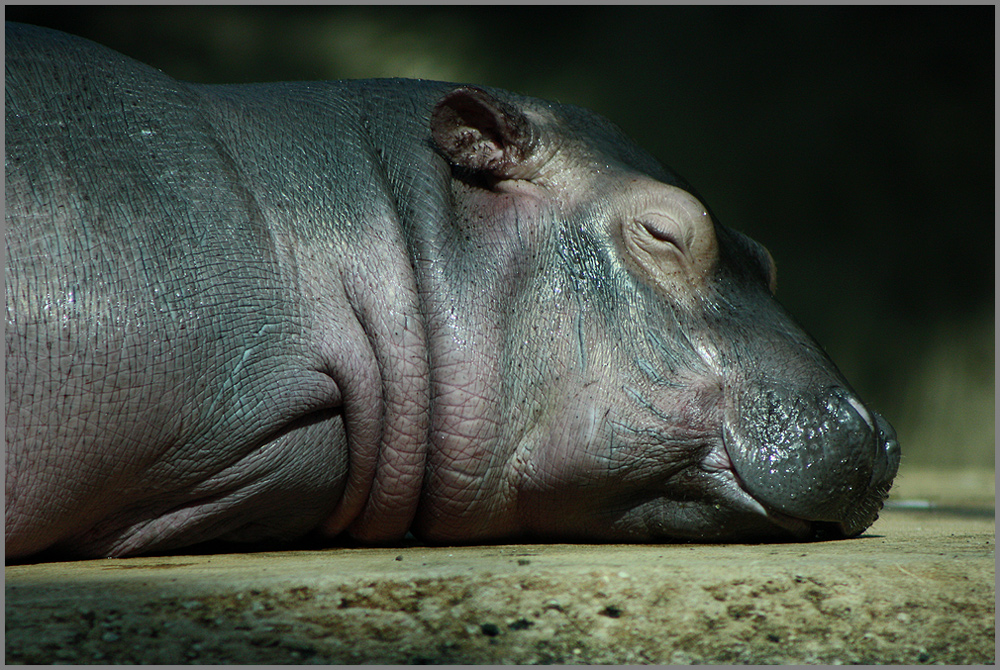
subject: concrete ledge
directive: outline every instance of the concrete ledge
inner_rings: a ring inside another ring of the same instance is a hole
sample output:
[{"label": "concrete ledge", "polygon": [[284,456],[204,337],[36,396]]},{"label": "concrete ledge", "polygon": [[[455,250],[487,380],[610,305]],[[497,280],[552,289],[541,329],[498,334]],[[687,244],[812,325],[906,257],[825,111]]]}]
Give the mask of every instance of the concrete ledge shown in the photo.
[{"label": "concrete ledge", "polygon": [[806,544],[760,545],[508,545],[447,548],[341,549],[242,554],[186,555],[13,566],[6,568],[6,659],[8,663],[365,663],[995,663],[995,528],[991,506],[961,512],[905,508],[887,510],[869,533],[854,540]]}]

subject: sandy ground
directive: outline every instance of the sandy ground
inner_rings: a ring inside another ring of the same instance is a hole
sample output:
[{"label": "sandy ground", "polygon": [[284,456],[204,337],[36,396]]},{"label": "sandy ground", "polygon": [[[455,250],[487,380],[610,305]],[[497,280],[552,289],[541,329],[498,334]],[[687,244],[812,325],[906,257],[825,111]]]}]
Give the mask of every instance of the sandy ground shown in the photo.
[{"label": "sandy ground", "polygon": [[299,550],[267,553],[183,555],[10,566],[5,569],[7,663],[675,663],[870,663],[914,664],[995,663],[995,552],[993,472],[917,473],[899,477],[890,508],[867,534],[852,540],[805,544],[755,545],[520,545]]}]

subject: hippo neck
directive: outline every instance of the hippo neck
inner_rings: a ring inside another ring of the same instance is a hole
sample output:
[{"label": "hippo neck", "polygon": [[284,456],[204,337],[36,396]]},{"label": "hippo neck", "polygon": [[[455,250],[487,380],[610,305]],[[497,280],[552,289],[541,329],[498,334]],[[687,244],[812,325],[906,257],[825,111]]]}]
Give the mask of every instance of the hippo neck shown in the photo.
[{"label": "hippo neck", "polygon": [[510,459],[517,442],[510,435],[520,433],[519,418],[510,412],[502,353],[506,336],[503,320],[503,291],[485,278],[477,282],[446,264],[455,256],[424,244],[418,257],[417,274],[427,337],[431,381],[430,392],[431,420],[424,486],[414,529],[425,537],[441,540],[503,535],[515,531],[513,519],[506,517],[513,508],[513,491],[508,479]]}]

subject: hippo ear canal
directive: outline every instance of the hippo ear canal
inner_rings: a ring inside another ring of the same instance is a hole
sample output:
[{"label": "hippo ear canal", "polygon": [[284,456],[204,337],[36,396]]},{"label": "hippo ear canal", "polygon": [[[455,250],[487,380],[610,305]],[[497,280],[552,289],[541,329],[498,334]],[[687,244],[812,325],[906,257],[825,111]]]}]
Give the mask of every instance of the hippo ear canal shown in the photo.
[{"label": "hippo ear canal", "polygon": [[479,88],[466,86],[453,90],[440,100],[433,111],[430,125],[433,141],[452,164],[479,173],[487,173],[497,180],[527,178],[532,173],[528,165],[535,143],[534,127],[522,111]]}]

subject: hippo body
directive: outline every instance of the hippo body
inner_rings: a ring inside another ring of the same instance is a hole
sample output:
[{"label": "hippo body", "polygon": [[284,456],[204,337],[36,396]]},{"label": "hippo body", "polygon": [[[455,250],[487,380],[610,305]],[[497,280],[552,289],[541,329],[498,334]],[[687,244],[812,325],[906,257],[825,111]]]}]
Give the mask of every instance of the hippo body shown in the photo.
[{"label": "hippo body", "polygon": [[48,550],[79,556],[113,556],[167,550],[213,539],[255,541],[347,533],[364,542],[392,542],[411,532],[431,542],[467,542],[521,538],[606,541],[773,540],[857,535],[874,521],[895,475],[900,451],[889,423],[864,407],[833,364],[773,299],[774,269],[763,247],[718,223],[685,183],[593,113],[496,90],[427,81],[381,80],[218,86],[185,84],[94,43],[49,30],[6,24],[6,556],[17,559]]}]

